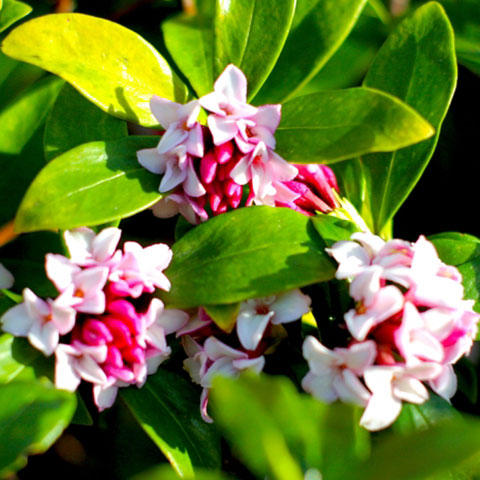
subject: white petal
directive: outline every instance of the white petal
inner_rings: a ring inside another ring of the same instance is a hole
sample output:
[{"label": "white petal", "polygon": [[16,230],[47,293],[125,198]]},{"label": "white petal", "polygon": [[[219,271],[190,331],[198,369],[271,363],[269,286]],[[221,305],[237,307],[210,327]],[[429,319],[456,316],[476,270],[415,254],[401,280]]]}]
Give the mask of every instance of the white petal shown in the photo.
[{"label": "white petal", "polygon": [[246,102],[247,96],[247,79],[241,70],[233,64],[229,64],[214,83],[214,88],[215,92],[225,96],[229,99],[234,99],[240,102]]},{"label": "white petal", "polygon": [[361,343],[357,343],[346,349],[341,349],[345,352],[344,354],[345,364],[349,369],[358,374],[362,374],[365,369],[373,363],[376,357],[377,351],[375,342],[371,340],[368,340]]},{"label": "white petal", "polygon": [[53,322],[48,322],[44,324],[38,323],[40,322],[35,322],[30,330],[28,334],[28,338],[31,344],[36,348],[41,351],[47,356],[51,355],[54,351],[58,344],[59,338],[59,334],[57,329]]},{"label": "white petal", "polygon": [[2,329],[6,332],[10,333],[15,336],[26,337],[34,322],[34,318],[31,317],[24,303],[21,303],[11,308],[3,315],[1,319],[2,325]]},{"label": "white petal", "polygon": [[52,281],[59,291],[64,291],[72,282],[73,275],[80,271],[80,267],[74,264],[64,256],[56,254],[46,254],[46,263],[45,267],[48,278]]},{"label": "white petal", "polygon": [[370,264],[370,258],[366,250],[355,242],[347,241],[341,241],[335,243],[331,248],[326,250],[339,264],[336,274],[336,279],[346,279],[354,276],[361,272],[364,268]]},{"label": "white petal", "polygon": [[75,369],[76,358],[74,349],[68,345],[58,345],[58,346],[55,352],[56,356],[55,371],[55,386],[60,389],[71,391],[74,392],[80,383],[81,379]]},{"label": "white petal", "polygon": [[457,378],[452,366],[453,365],[445,365],[440,375],[434,379],[429,382],[432,389],[439,395],[448,401],[454,395],[457,389]]},{"label": "white petal", "polygon": [[182,106],[181,104],[153,95],[150,101],[150,108],[153,114],[159,122],[162,127],[166,129],[173,123],[179,120],[179,112]]},{"label": "white petal", "polygon": [[259,356],[261,357],[253,358],[241,359],[233,360],[232,364],[236,370],[245,370],[247,369],[254,372],[258,374],[263,370],[265,364],[265,360],[264,356]]},{"label": "white petal", "polygon": [[115,227],[110,227],[104,229],[97,235],[93,241],[92,248],[92,253],[95,259],[99,262],[103,262],[109,259],[114,253],[120,239],[122,233],[120,229]]},{"label": "white petal", "polygon": [[186,178],[187,174],[186,170],[181,169],[174,159],[166,162],[165,174],[162,178],[159,189],[160,192],[167,192],[174,189],[174,188],[182,183]]},{"label": "white petal", "polygon": [[280,122],[281,116],[281,104],[273,104],[271,105],[264,105],[258,108],[257,114],[253,118],[257,124],[268,128],[272,133],[276,130]]},{"label": "white petal", "polygon": [[107,378],[103,370],[93,358],[88,355],[84,355],[78,359],[76,365],[76,369],[78,373],[82,378],[88,382],[95,383],[103,384],[107,382]]},{"label": "white petal", "polygon": [[278,324],[290,322],[298,319],[303,315],[308,312],[311,304],[311,298],[307,295],[303,294],[300,290],[297,289],[278,295],[271,308],[275,313],[271,321],[274,324]]},{"label": "white petal", "polygon": [[403,376],[399,378],[394,380],[393,385],[393,395],[399,399],[404,400],[410,403],[418,404],[422,404],[427,400],[429,396],[428,391],[422,383],[418,380],[412,377],[408,376]]},{"label": "white petal", "polygon": [[115,384],[107,386],[96,384],[93,388],[94,401],[100,411],[111,407],[115,401],[118,392],[118,388]]},{"label": "white petal", "polygon": [[185,193],[191,197],[199,197],[205,194],[206,191],[199,179],[195,170],[191,159],[189,159],[188,166],[186,173],[186,178],[183,184],[184,189]]},{"label": "white petal", "polygon": [[207,121],[209,129],[213,137],[214,144],[218,146],[229,141],[234,138],[238,131],[237,125],[235,121],[230,119],[216,116],[212,114],[208,117]]},{"label": "white petal", "polygon": [[358,378],[353,372],[345,368],[340,374],[336,375],[333,380],[333,387],[342,401],[346,403],[350,403],[365,407],[371,395]]},{"label": "white petal", "polygon": [[372,395],[360,420],[360,425],[371,431],[377,431],[386,428],[392,424],[401,412],[402,402],[392,396],[390,397],[376,395]]},{"label": "white petal", "polygon": [[150,148],[148,149],[143,149],[136,152],[137,159],[141,166],[142,166],[149,171],[155,174],[163,174],[165,170],[166,162],[165,155],[160,155],[157,150],[157,148]]},{"label": "white petal", "polygon": [[334,376],[332,372],[326,373],[322,375],[316,375],[312,372],[310,372],[302,379],[302,388],[316,398],[327,403],[331,403],[338,399],[338,395],[336,391],[333,387],[333,380]]},{"label": "white petal", "polygon": [[302,348],[304,357],[307,361],[311,370],[317,375],[322,375],[333,370],[336,365],[340,365],[341,361],[336,353],[328,349],[315,338],[312,336],[308,336],[305,340]]},{"label": "white petal", "polygon": [[231,178],[239,185],[244,185],[248,183],[251,178],[250,165],[250,155],[245,155],[247,156],[242,157],[235,166],[232,170],[230,174]]},{"label": "white petal", "polygon": [[87,227],[82,227],[72,230],[68,230],[64,232],[64,239],[72,262],[82,265],[90,258],[92,245],[95,238],[95,232]]},{"label": "white petal", "polygon": [[263,336],[265,330],[274,312],[270,312],[265,315],[252,314],[248,312],[242,312],[237,316],[236,329],[239,340],[243,347],[248,350],[255,350],[258,346]]},{"label": "white petal", "polygon": [[173,197],[178,197],[175,195],[170,195],[164,198],[163,198],[151,207],[154,215],[159,218],[171,218],[179,213],[179,204],[175,201]]},{"label": "white petal", "polygon": [[215,360],[223,357],[227,357],[231,359],[247,358],[248,356],[246,353],[232,348],[228,346],[216,338],[214,337],[209,337],[204,344],[204,349],[210,359]]},{"label": "white petal", "polygon": [[354,278],[350,286],[349,291],[350,295],[357,301],[363,301],[366,306],[372,305],[375,296],[379,291],[381,286],[380,281],[383,270],[380,266],[373,265],[366,268]]},{"label": "white petal", "polygon": [[71,331],[75,324],[76,315],[76,311],[72,308],[60,306],[53,301],[51,305],[52,313],[52,321],[55,325],[59,333],[63,335]]},{"label": "white petal", "polygon": [[157,147],[158,154],[165,154],[181,144],[187,140],[189,132],[183,129],[180,122],[170,125],[162,137]]},{"label": "white petal", "polygon": [[163,327],[166,335],[173,333],[177,331],[186,325],[189,319],[189,315],[185,312],[180,310],[174,309],[166,309],[161,316],[157,319],[157,324]]},{"label": "white petal", "polygon": [[204,156],[204,147],[203,134],[201,125],[197,123],[197,124],[192,127],[190,131],[187,139],[185,144],[186,144],[187,151],[189,154],[200,158]]}]

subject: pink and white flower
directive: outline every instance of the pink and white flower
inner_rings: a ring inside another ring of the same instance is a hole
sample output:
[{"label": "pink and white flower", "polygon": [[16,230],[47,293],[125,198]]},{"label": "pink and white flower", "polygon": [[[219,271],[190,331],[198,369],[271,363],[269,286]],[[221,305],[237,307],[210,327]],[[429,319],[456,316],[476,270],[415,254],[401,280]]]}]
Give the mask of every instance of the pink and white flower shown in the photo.
[{"label": "pink and white flower", "polygon": [[263,369],[265,362],[264,356],[258,356],[251,359],[246,352],[230,347],[213,336],[206,339],[203,346],[198,343],[190,336],[185,336],[181,338],[188,357],[184,362],[184,367],[190,375],[193,381],[203,387],[200,409],[203,419],[207,422],[213,422],[207,413],[208,397],[208,392],[212,385],[212,379],[217,375],[232,377],[239,375],[241,371],[248,369],[260,373]]},{"label": "pink and white flower", "polygon": [[58,345],[60,335],[68,334],[74,326],[75,322],[76,314],[75,310],[68,305],[62,303],[61,299],[53,300],[49,299],[45,301],[35,295],[31,290],[27,288],[23,292],[24,301],[8,310],[1,319],[3,330],[15,336],[26,337],[34,347],[41,351],[48,356],[52,354]]},{"label": "pink and white flower", "polygon": [[284,323],[288,323],[297,320],[309,310],[312,299],[297,289],[279,295],[255,299],[247,300],[241,303],[236,325],[236,329],[239,340],[242,346],[247,350],[253,351],[257,349],[266,329],[269,324],[278,325]]},{"label": "pink and white flower", "polygon": [[354,343],[348,348],[340,348],[328,349],[312,336],[308,336],[303,345],[303,354],[309,365],[310,370],[301,383],[303,388],[317,398],[325,402],[330,403],[338,399],[348,403],[353,403],[362,406],[366,405],[371,395],[359,378],[367,368],[372,365],[376,356],[376,344],[370,340],[360,343]]}]

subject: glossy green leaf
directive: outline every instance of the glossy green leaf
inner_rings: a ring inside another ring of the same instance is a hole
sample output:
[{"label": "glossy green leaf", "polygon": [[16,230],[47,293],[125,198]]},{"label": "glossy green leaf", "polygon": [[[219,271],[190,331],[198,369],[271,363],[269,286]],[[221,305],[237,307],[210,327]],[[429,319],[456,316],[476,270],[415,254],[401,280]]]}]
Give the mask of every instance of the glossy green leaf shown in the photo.
[{"label": "glossy green leaf", "polygon": [[190,382],[173,373],[160,369],[155,375],[149,376],[147,382],[142,389],[130,388],[121,391],[121,395],[136,418],[147,433],[162,451],[179,475],[184,476],[192,476],[194,467],[201,467],[214,469],[220,467],[220,450],[219,439],[213,426],[206,423],[201,419],[199,408],[199,390]]},{"label": "glossy green leaf", "polygon": [[366,3],[366,0],[298,0],[292,27],[280,56],[274,68],[255,101],[261,104],[268,103],[277,103],[290,98],[313,78],[340,46],[352,29]]},{"label": "glossy green leaf", "polygon": [[62,89],[47,119],[44,140],[45,156],[48,162],[63,153],[81,144],[96,141],[106,141],[119,139],[128,136],[126,123],[105,113],[83,97],[70,85],[66,84]]},{"label": "glossy green leaf", "polygon": [[0,33],[6,29],[16,22],[30,13],[32,9],[29,5],[23,2],[15,0],[4,0],[2,7],[0,4]]},{"label": "glossy green leaf", "polygon": [[215,38],[215,62],[214,69],[216,78],[227,65],[232,63],[241,69],[247,77],[249,98],[253,98],[273,68],[276,62],[287,37],[294,14],[295,0],[280,0],[273,2],[262,0],[216,0],[216,7],[214,24]]},{"label": "glossy green leaf", "polygon": [[107,142],[93,142],[76,147],[51,161],[38,175],[27,192],[20,206],[15,222],[15,228],[20,232],[26,232],[51,229],[67,229],[87,225],[97,225],[132,215],[152,205],[162,197],[158,192],[159,177],[152,174],[140,166],[136,158],[136,150],[154,147],[158,142],[158,137],[142,137],[138,136]]},{"label": "glossy green leaf", "polygon": [[335,269],[334,264],[323,250],[323,243],[307,217],[289,209],[265,207],[249,207],[226,213],[214,218],[190,231],[172,246],[173,259],[166,273],[172,284],[171,292],[160,294],[167,304],[181,308],[232,303],[251,298],[258,298],[333,278]]},{"label": "glossy green leaf", "polygon": [[449,22],[441,6],[432,2],[420,8],[410,17],[405,20],[390,37],[379,52],[368,73],[364,85],[382,90],[394,95],[413,107],[431,123],[436,130],[436,135],[428,141],[414,146],[387,154],[380,154],[362,158],[367,187],[367,201],[364,208],[369,210],[373,219],[373,230],[380,233],[402,204],[420,178],[430,159],[438,139],[441,125],[450,103],[455,88],[457,76],[453,32]]},{"label": "glossy green leaf", "polygon": [[201,15],[193,16],[183,14],[166,21],[162,25],[165,43],[169,52],[176,64],[188,80],[198,96],[201,96],[213,90],[214,76],[213,71],[214,45],[212,19]]},{"label": "glossy green leaf", "polygon": [[174,78],[171,70],[167,63],[153,47],[141,37],[132,31],[120,25],[107,20],[77,13],[47,15],[31,20],[14,29],[2,43],[2,51],[12,57],[38,66],[59,75],[70,83],[91,101],[108,113],[146,126],[154,126],[159,124],[152,115],[149,106],[150,98],[155,94],[168,99],[183,98],[184,90]]},{"label": "glossy green leaf", "polygon": [[390,151],[416,143],[432,136],[434,131],[430,124],[411,108],[397,99],[382,92],[368,88],[354,88],[350,89],[316,93],[296,98],[285,103],[282,108],[282,120],[276,132],[277,145],[276,151],[288,161],[298,163],[331,163],[369,152]]},{"label": "glossy green leaf", "polygon": [[331,216],[321,214],[314,217],[312,217],[312,222],[315,228],[322,238],[327,247],[331,247],[336,242],[344,240],[349,240],[352,234],[359,231],[358,227],[352,222]]},{"label": "glossy green leaf", "polygon": [[[215,422],[219,424],[227,439],[247,466],[261,478],[266,474],[270,478],[290,480],[296,478],[303,479],[303,473],[299,468],[300,464],[304,470],[316,468],[328,479],[349,478],[344,467],[355,465],[368,447],[368,435],[359,434],[357,411],[355,407],[341,404],[327,405],[319,402],[310,396],[298,393],[292,383],[284,377],[276,377],[243,375],[237,380],[216,377],[211,391],[212,411]],[[337,452],[341,452],[341,462]]]},{"label": "glossy green leaf", "polygon": [[64,82],[60,79],[52,76],[49,76],[38,81],[7,105],[0,113],[0,123],[2,127],[0,130],[0,153],[15,154],[20,153],[40,125],[53,104]]},{"label": "glossy green leaf", "polygon": [[0,477],[11,471],[12,467],[18,467],[22,457],[26,455],[44,452],[52,445],[69,423],[75,410],[76,403],[74,395],[68,392],[57,390],[47,385],[36,382],[14,382],[4,385],[0,385],[0,430],[2,434],[2,441],[0,445]]},{"label": "glossy green leaf", "polygon": [[467,421],[463,420],[446,422],[433,426],[428,429],[412,433],[406,436],[392,435],[383,438],[376,445],[369,459],[362,464],[349,478],[353,480],[385,480],[425,479],[438,472],[443,472],[456,466],[480,452],[480,425],[478,420],[472,418]]},{"label": "glossy green leaf", "polygon": [[475,310],[480,311],[480,239],[471,235],[453,232],[446,232],[429,237],[435,246],[440,257],[445,263],[456,266],[462,275],[462,280],[465,290],[465,298],[475,300]]},{"label": "glossy green leaf", "polygon": [[31,346],[26,339],[13,337],[12,335],[5,333],[0,336],[0,384],[4,384],[19,380],[31,380],[36,378],[34,367],[35,361],[41,357],[42,353]]},{"label": "glossy green leaf", "polygon": [[230,334],[235,326],[236,322],[239,312],[240,307],[240,303],[233,303],[235,304],[217,305],[205,305],[204,308],[206,312],[212,319],[217,326],[224,331]]}]

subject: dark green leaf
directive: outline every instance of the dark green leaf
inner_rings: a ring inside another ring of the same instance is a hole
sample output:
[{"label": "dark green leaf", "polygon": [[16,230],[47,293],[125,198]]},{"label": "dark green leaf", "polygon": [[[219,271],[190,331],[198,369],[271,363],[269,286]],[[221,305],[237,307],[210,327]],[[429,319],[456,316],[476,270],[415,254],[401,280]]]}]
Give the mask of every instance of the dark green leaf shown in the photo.
[{"label": "dark green leaf", "polygon": [[90,100],[105,111],[115,116],[148,126],[159,125],[150,110],[149,102],[153,94],[172,100],[185,97],[185,89],[175,78],[166,61],[149,43],[132,31],[118,24],[104,19],[77,13],[67,13],[42,16],[21,24],[11,32],[2,43],[2,52],[14,58],[31,63],[60,76],[70,83]]},{"label": "dark green leaf", "polygon": [[188,381],[173,373],[161,369],[154,375],[149,377],[144,387],[140,390],[133,388],[122,390],[122,397],[126,402],[132,412],[146,432],[162,451],[180,476],[192,476],[194,467],[201,467],[214,469],[220,467],[219,439],[213,426],[206,423],[201,419],[199,411],[199,391]]},{"label": "dark green leaf", "polygon": [[168,20],[162,24],[162,28],[164,35],[165,43],[170,54],[179,68],[190,83],[198,96],[203,95],[213,90],[214,77],[213,72],[213,32],[212,19],[202,16],[189,16],[183,14]]},{"label": "dark green leaf", "polygon": [[475,308],[478,312],[480,309],[480,239],[470,235],[453,232],[446,232],[429,237],[435,246],[440,257],[445,263],[456,266],[459,270],[463,278],[462,282],[465,288],[465,298],[472,299],[476,301]]},{"label": "dark green leaf", "polygon": [[262,0],[216,0],[216,8],[214,25],[215,33],[215,78],[219,75],[228,64],[232,63],[241,69],[247,77],[249,98],[253,98],[268,76],[275,64],[287,37],[294,14],[295,0],[280,0],[273,2]]},{"label": "dark green leaf", "polygon": [[233,303],[250,298],[261,297],[333,278],[335,268],[323,249],[323,244],[307,217],[289,209],[265,207],[250,207],[233,211],[214,218],[190,231],[172,246],[173,260],[166,273],[172,284],[171,292],[161,295],[168,304],[180,308]]},{"label": "dark green leaf", "polygon": [[208,305],[204,306],[205,311],[212,319],[217,326],[224,331],[230,334],[235,326],[239,311],[240,307],[240,303],[233,303],[235,304],[217,305]]},{"label": "dark green leaf", "polygon": [[390,151],[416,143],[432,136],[434,131],[430,124],[411,108],[397,99],[380,91],[367,88],[353,88],[351,89],[316,93],[296,98],[285,103],[282,108],[282,119],[276,133],[277,144],[276,151],[289,161],[299,163],[331,163],[369,152]]},{"label": "dark green leaf", "polygon": [[353,27],[366,3],[365,0],[298,0],[292,27],[280,56],[274,68],[255,101],[257,103],[277,103],[294,96],[296,92],[309,82],[341,45]]},{"label": "dark green leaf", "polygon": [[77,406],[74,415],[72,419],[72,424],[79,425],[84,425],[88,426],[93,425],[93,420],[83,399],[80,394],[76,391]]},{"label": "dark green leaf", "polygon": [[442,8],[437,4],[432,2],[420,8],[410,17],[405,20],[389,38],[378,54],[370,69],[364,82],[365,86],[379,89],[394,95],[413,107],[431,123],[436,130],[435,137],[426,142],[391,153],[369,156],[362,159],[367,183],[367,200],[363,207],[369,210],[373,218],[372,227],[376,233],[381,232],[412,190],[426,167],[436,145],[442,122],[450,103],[455,88],[457,76],[453,32],[450,24]]},{"label": "dark green leaf", "polygon": [[40,125],[53,104],[64,82],[61,79],[51,76],[40,80],[34,84],[26,91],[21,95],[13,99],[0,113],[0,123],[2,127],[0,130],[0,153],[16,154],[20,153]]},{"label": "dark green leaf", "polygon": [[0,430],[2,434],[2,441],[0,445],[0,477],[11,471],[12,467],[18,467],[19,458],[25,455],[44,452],[60,435],[70,421],[75,410],[76,403],[74,395],[68,392],[57,390],[45,384],[30,382],[15,382],[0,386]]},{"label": "dark green leaf", "polygon": [[3,6],[0,6],[0,33],[6,29],[13,24],[30,13],[32,9],[29,5],[23,2],[15,0],[3,0]]},{"label": "dark green leaf", "polygon": [[97,225],[132,215],[152,205],[162,197],[158,192],[159,177],[152,174],[139,165],[135,152],[142,148],[154,147],[158,141],[157,137],[133,137],[107,142],[93,142],[76,147],[53,160],[38,175],[27,192],[17,214],[15,226],[19,233],[45,229],[67,229],[87,225]]},{"label": "dark green leaf", "polygon": [[62,89],[47,119],[44,140],[45,156],[48,162],[63,153],[81,144],[96,141],[106,141],[119,139],[128,136],[126,123],[107,114],[83,97],[70,85],[66,84]]}]

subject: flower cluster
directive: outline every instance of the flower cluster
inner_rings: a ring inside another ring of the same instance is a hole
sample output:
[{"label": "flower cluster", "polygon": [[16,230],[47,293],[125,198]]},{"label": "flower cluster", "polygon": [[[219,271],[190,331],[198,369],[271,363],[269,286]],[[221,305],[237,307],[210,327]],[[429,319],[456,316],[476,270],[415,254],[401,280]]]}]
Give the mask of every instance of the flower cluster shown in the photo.
[{"label": "flower cluster", "polygon": [[370,233],[355,233],[350,241],[337,242],[328,252],[339,263],[336,278],[350,280],[349,292],[355,303],[355,308],[347,312],[344,317],[349,337],[349,347],[330,350],[311,336],[306,339],[302,349],[311,369],[303,381],[304,389],[328,403],[337,399],[358,404],[366,407],[360,423],[371,431],[388,427],[400,413],[403,401],[420,404],[427,400],[429,393],[423,382],[438,394],[448,400],[453,396],[457,387],[456,377],[452,365],[462,356],[469,353],[476,334],[479,315],[473,311],[473,301],[463,300],[464,291],[458,270],[441,262],[433,245],[422,236],[413,244],[397,239],[386,242]]},{"label": "flower cluster", "polygon": [[242,370],[249,369],[258,372],[262,371],[265,363],[264,353],[270,348],[279,332],[274,332],[279,325],[297,320],[309,310],[311,299],[299,290],[294,290],[279,295],[256,299],[252,299],[242,302],[236,320],[236,334],[227,334],[218,328],[202,307],[198,312],[177,334],[182,337],[183,346],[188,357],[184,362],[184,367],[189,373],[193,381],[203,387],[200,410],[205,421],[212,421],[207,413],[208,395],[213,376],[219,374],[230,376],[237,376]]},{"label": "flower cluster", "polygon": [[28,288],[23,291],[23,302],[7,311],[2,318],[3,330],[17,336],[27,337],[32,345],[48,356],[55,352],[56,357],[55,374],[55,383],[58,388],[74,391],[82,380],[93,384],[94,401],[100,410],[112,405],[119,387],[131,384],[143,385],[148,374],[155,372],[158,366],[171,354],[165,336],[181,328],[188,320],[188,315],[182,311],[164,309],[163,303],[151,295],[157,288],[169,290],[170,284],[163,271],[170,264],[172,253],[167,245],[157,244],[144,248],[134,242],[124,242],[123,251],[116,249],[121,235],[120,229],[111,227],[103,230],[97,235],[87,227],[65,232],[64,238],[71,258],[56,254],[47,254],[46,259],[46,270],[48,278],[53,282],[59,293],[58,298],[44,300],[38,297]]},{"label": "flower cluster", "polygon": [[[155,96],[150,100],[151,110],[165,131],[157,147],[137,151],[138,162],[148,170],[156,174],[163,174],[159,189],[160,193],[170,193],[153,207],[154,214],[165,219],[180,212],[190,223],[195,224],[228,210],[251,204],[289,207],[308,215],[313,215],[316,211],[327,212],[340,205],[334,192],[338,187],[332,170],[326,166],[312,165],[292,165],[275,153],[275,133],[281,118],[281,105],[267,105],[255,107],[247,103],[247,82],[243,73],[233,65],[229,65],[214,84],[214,91],[200,98],[183,105]],[[202,107],[208,112],[207,125],[200,124],[199,117]]]}]

